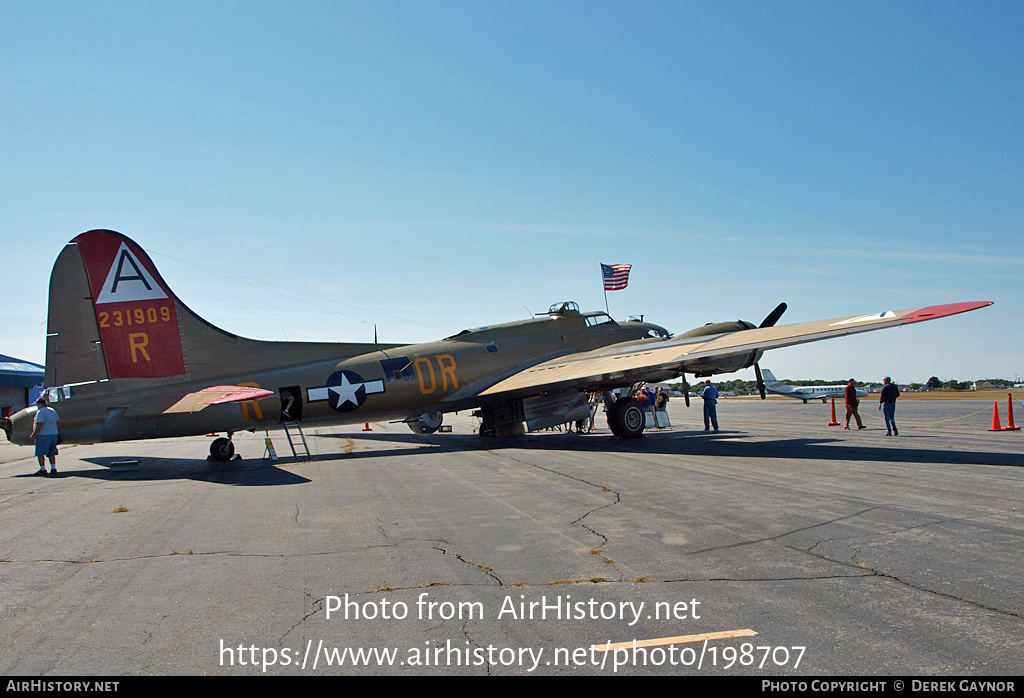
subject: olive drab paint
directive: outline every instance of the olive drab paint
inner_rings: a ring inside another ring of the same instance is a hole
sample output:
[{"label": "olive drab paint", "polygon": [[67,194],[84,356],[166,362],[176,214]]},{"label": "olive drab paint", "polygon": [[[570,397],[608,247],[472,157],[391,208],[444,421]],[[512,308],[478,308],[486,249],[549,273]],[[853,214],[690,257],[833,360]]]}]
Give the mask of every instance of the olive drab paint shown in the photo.
[{"label": "olive drab paint", "polygon": [[[92,443],[181,436],[218,432],[229,435],[211,443],[211,458],[226,461],[233,452],[229,436],[236,431],[270,428],[297,418],[304,424],[333,425],[382,420],[405,422],[417,435],[437,432],[445,413],[472,409],[481,418],[480,435],[510,436],[574,419],[588,411],[584,392],[600,393],[687,374],[709,376],[755,365],[765,350],[929,320],[985,307],[989,302],[956,303],[775,327],[786,304],[781,304],[758,326],[744,321],[712,323],[673,337],[665,328],[640,320],[616,321],[603,311],[583,312],[571,301],[556,304],[535,318],[468,329],[434,342],[415,344],[262,341],[237,336],[204,320],[174,295],[145,251],[134,241],[115,231],[95,230],[76,236],[58,255],[50,276],[46,345],[46,386],[59,397],[64,443]],[[644,426],[637,401],[627,398],[614,403],[607,416],[612,432],[625,439],[641,438]],[[0,421],[9,441],[19,444],[30,443],[34,406]]]}]

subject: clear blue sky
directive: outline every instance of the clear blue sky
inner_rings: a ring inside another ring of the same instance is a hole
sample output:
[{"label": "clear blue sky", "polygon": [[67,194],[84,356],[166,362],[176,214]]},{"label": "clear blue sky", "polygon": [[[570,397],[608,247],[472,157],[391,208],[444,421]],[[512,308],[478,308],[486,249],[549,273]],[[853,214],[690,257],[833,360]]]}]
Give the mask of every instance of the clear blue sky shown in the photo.
[{"label": "clear blue sky", "polygon": [[1018,2],[324,2],[0,2],[0,135],[3,295],[0,353],[43,361],[47,278],[62,244],[89,228],[110,228],[138,240],[185,303],[228,331],[257,338],[369,341],[376,323],[381,342],[428,341],[469,327],[516,319],[568,298],[603,309],[599,262],[633,263],[630,287],[608,295],[613,316],[640,314],[677,332],[711,321],[745,318],[756,323],[783,299],[790,304],[785,323],[967,300],[994,300],[994,307],[933,323],[771,352],[761,362],[781,377],[913,380],[1024,376],[1024,39],[1024,5]]}]

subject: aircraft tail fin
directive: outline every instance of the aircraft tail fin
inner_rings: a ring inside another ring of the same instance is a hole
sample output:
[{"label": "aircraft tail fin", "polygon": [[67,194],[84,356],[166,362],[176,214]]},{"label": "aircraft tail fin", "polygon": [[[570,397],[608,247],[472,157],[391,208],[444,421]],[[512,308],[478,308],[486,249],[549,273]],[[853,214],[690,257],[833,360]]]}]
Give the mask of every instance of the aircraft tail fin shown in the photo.
[{"label": "aircraft tail fin", "polygon": [[779,383],[778,379],[777,379],[769,369],[763,368],[761,370],[764,382],[767,385],[771,385]]},{"label": "aircraft tail fin", "polygon": [[128,237],[109,230],[93,230],[77,236],[64,247],[55,264],[50,278],[46,358],[46,385],[51,386],[124,379],[143,385],[158,385],[236,376],[243,381],[246,373],[314,361],[342,358],[379,349],[378,345],[305,342],[271,342],[248,339],[231,334],[202,319],[175,296],[146,252]]},{"label": "aircraft tail fin", "polygon": [[111,231],[95,230],[80,235],[66,245],[56,261],[50,278],[46,358],[46,384],[50,386],[120,378],[156,378],[186,374],[175,300],[148,256],[130,240]]}]

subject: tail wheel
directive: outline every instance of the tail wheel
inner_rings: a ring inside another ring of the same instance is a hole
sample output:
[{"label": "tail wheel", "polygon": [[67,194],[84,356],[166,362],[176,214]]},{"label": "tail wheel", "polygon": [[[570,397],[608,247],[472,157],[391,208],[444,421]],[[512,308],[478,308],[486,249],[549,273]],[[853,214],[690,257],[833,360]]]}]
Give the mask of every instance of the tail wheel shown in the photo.
[{"label": "tail wheel", "polygon": [[221,437],[216,439],[211,443],[210,450],[210,458],[214,461],[228,461],[234,456],[235,450],[232,442],[229,438]]},{"label": "tail wheel", "polygon": [[625,398],[615,402],[609,415],[609,425],[613,433],[623,439],[637,439],[642,437],[645,424],[645,413],[638,401],[632,398]]}]

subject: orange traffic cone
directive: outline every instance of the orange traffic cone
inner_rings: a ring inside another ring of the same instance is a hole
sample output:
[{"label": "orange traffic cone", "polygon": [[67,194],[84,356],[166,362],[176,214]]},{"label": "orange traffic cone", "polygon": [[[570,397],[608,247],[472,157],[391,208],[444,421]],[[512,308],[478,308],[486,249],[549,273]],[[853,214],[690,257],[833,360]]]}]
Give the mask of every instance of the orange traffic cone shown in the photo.
[{"label": "orange traffic cone", "polygon": [[835,398],[833,395],[832,399],[831,410],[831,420],[827,426],[837,426],[840,424],[837,420],[835,406]]},{"label": "orange traffic cone", "polygon": [[364,423],[364,428],[361,430],[365,432],[368,431],[372,431],[372,430],[369,425],[369,423]]},{"label": "orange traffic cone", "polygon": [[1008,425],[1003,429],[1009,431],[1013,431],[1020,430],[1020,427],[1015,426],[1014,422],[1012,402],[1012,394],[1008,392]]},{"label": "orange traffic cone", "polygon": [[990,431],[1001,431],[1002,429],[998,411],[998,406],[997,401],[994,401],[994,408],[992,426]]}]

